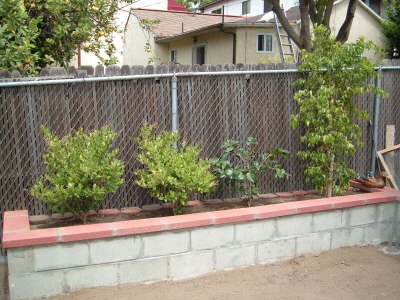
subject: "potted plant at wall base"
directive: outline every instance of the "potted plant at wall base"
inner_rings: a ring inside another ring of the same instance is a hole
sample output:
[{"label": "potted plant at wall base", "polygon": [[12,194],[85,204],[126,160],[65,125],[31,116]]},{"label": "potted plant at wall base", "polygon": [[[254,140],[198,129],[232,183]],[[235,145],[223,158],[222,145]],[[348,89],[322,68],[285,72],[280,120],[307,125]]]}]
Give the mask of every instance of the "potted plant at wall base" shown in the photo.
[{"label": "potted plant at wall base", "polygon": [[258,155],[255,149],[257,142],[254,137],[248,137],[245,144],[245,148],[241,147],[239,142],[235,140],[227,140],[223,146],[223,155],[219,158],[215,158],[211,160],[212,166],[212,172],[223,182],[234,189],[236,191],[244,194],[248,202],[248,206],[251,206],[253,198],[260,194],[260,190],[257,186],[257,179],[260,174],[269,170],[274,172],[276,178],[284,178],[290,175],[279,165],[278,159],[287,157],[289,151],[282,149],[276,149],[264,152]]},{"label": "potted plant at wall base", "polygon": [[136,183],[140,186],[149,189],[150,194],[154,197],[162,201],[172,203],[173,214],[181,214],[183,208],[186,204],[191,193],[208,193],[212,191],[216,184],[214,176],[210,172],[210,161],[199,158],[200,150],[195,146],[190,146],[184,141],[179,143],[180,138],[178,133],[166,131],[156,135],[154,125],[145,125],[141,128],[140,137],[136,139],[141,151],[138,155],[139,162],[144,165],[144,169],[139,170],[135,173],[138,177]]},{"label": "potted plant at wall base", "polygon": [[60,138],[52,134],[48,128],[42,126],[47,148],[47,153],[43,156],[43,160],[45,167],[45,172],[41,179],[31,188],[30,194],[34,197],[47,203],[51,211],[63,214],[69,212],[79,219],[85,224],[87,220],[88,212],[97,209],[106,194],[110,192],[115,192],[123,182],[124,166],[122,161],[116,158],[119,149],[112,150],[112,143],[116,137],[116,133],[106,127],[86,134],[81,128],[76,132]]}]

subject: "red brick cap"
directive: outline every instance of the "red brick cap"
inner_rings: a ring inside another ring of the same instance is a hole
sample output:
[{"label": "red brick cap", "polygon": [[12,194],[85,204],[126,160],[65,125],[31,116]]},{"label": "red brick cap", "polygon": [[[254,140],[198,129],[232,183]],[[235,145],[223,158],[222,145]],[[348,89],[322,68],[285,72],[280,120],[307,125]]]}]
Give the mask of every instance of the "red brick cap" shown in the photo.
[{"label": "red brick cap", "polygon": [[57,228],[30,230],[28,212],[24,210],[20,211],[9,211],[4,213],[4,224],[2,241],[4,248],[12,248],[36,245],[57,243],[104,238],[180,229],[212,225],[233,223],[284,216],[350,207],[395,201],[400,199],[400,191],[387,188],[380,192],[376,192],[335,197],[300,201],[245,208],[241,208],[210,212],[189,214],[185,215],[133,220],[109,223],[81,225]]}]

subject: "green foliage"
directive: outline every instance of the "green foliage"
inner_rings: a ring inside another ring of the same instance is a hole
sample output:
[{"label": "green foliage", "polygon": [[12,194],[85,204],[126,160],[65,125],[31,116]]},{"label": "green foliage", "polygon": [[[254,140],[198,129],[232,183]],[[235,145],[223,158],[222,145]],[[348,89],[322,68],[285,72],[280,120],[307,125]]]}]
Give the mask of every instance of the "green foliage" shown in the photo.
[{"label": "green foliage", "polygon": [[212,164],[212,172],[221,180],[225,183],[234,188],[235,191],[244,193],[249,201],[249,205],[251,205],[251,200],[260,194],[260,190],[257,186],[257,179],[260,174],[269,170],[274,171],[276,178],[281,178],[289,176],[284,169],[280,166],[278,160],[281,156],[286,157],[288,154],[288,150],[278,149],[271,150],[261,154],[257,154],[255,147],[257,143],[254,137],[248,137],[245,148],[241,147],[238,141],[232,140],[227,140],[224,144],[222,157],[211,160]]},{"label": "green foliage", "polygon": [[[94,53],[106,64],[111,64],[117,62],[114,54],[115,50],[112,34],[118,30],[115,25],[115,14],[118,9],[118,5],[124,3],[117,0],[1,0],[0,5],[0,69],[17,70],[27,75],[35,74],[46,65],[55,64],[65,67],[75,54],[78,47],[82,46],[83,50]],[[100,49],[105,49],[104,53],[100,53]]]},{"label": "green foliage", "polygon": [[386,3],[385,18],[383,25],[383,31],[388,40],[389,44],[389,51],[392,56],[394,53],[394,49],[397,49],[397,54],[400,53],[400,0],[391,0]]},{"label": "green foliage", "polygon": [[182,142],[178,147],[179,134],[175,132],[163,132],[157,135],[154,130],[154,126],[150,126],[146,124],[141,128],[140,136],[136,140],[141,151],[138,155],[139,162],[143,164],[145,168],[137,171],[136,174],[138,178],[136,182],[139,186],[149,189],[151,195],[163,201],[172,203],[174,214],[178,214],[182,213],[182,208],[186,204],[191,193],[207,193],[211,192],[216,184],[214,180],[214,176],[209,172],[210,164],[208,160],[199,159],[200,150],[194,146],[189,146],[186,142]]},{"label": "green foliage", "polygon": [[35,66],[39,58],[35,52],[35,39],[39,36],[38,24],[42,19],[39,17],[29,18],[23,2],[22,0],[0,0],[0,69],[17,70],[23,68],[26,75],[35,74],[36,70]]},{"label": "green foliage", "polygon": [[212,0],[178,0],[175,2],[177,2],[184,6],[190,11],[196,10],[199,7],[203,5],[209,4],[210,3],[214,1]]},{"label": "green foliage", "polygon": [[364,51],[374,49],[372,42],[366,42],[361,39],[352,44],[342,44],[331,38],[329,29],[319,25],[315,31],[314,49],[313,53],[302,52],[302,64],[299,69],[307,73],[307,78],[297,81],[301,88],[295,95],[295,99],[300,106],[299,114],[292,116],[292,126],[296,128],[301,124],[305,125],[306,132],[301,138],[301,142],[307,145],[307,150],[298,152],[298,156],[308,163],[305,172],[308,181],[313,182],[317,188],[321,190],[328,196],[341,193],[348,187],[350,178],[356,174],[348,166],[349,159],[355,152],[356,146],[361,146],[361,131],[354,119],[368,120],[368,114],[358,108],[354,101],[354,97],[369,91],[382,93],[382,91],[375,89],[373,85],[368,84],[368,80],[373,79],[375,75],[374,64],[367,58],[363,56]]},{"label": "green foliage", "polygon": [[42,127],[47,147],[47,152],[43,157],[45,168],[45,173],[41,179],[34,185],[30,191],[32,196],[47,203],[52,211],[60,213],[71,212],[85,223],[88,211],[92,209],[97,209],[99,204],[107,193],[116,191],[123,182],[124,167],[123,162],[117,159],[118,149],[111,150],[113,141],[116,137],[116,133],[106,127],[100,129],[87,134],[81,129],[74,133],[60,138],[54,135],[47,128]]}]

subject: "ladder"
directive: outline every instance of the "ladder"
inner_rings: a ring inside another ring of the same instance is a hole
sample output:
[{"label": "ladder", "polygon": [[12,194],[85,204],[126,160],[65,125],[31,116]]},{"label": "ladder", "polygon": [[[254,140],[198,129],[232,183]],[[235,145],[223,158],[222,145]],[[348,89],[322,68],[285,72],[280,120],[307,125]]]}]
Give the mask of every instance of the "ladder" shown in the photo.
[{"label": "ladder", "polygon": [[293,43],[289,36],[286,34],[281,34],[280,28],[280,24],[279,20],[277,16],[274,11],[274,13],[275,27],[278,39],[280,50],[281,59],[283,63],[291,62],[287,60],[289,59],[287,58],[291,57],[293,63],[297,63],[297,58],[295,52]]}]

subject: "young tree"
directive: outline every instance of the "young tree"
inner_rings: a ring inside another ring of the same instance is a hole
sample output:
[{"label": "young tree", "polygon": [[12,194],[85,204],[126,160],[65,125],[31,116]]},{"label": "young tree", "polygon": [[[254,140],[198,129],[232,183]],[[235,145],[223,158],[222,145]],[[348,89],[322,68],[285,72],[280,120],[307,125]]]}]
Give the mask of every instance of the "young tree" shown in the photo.
[{"label": "young tree", "polygon": [[299,69],[307,73],[306,78],[298,81],[302,89],[295,94],[295,99],[300,107],[299,114],[292,116],[292,126],[296,128],[302,124],[305,128],[305,133],[301,138],[301,142],[307,145],[307,149],[298,153],[299,157],[307,162],[305,172],[307,181],[311,182],[328,197],[342,192],[349,184],[349,179],[355,175],[354,171],[348,167],[349,158],[354,155],[356,147],[361,145],[361,130],[355,122],[356,118],[364,120],[368,118],[367,112],[360,110],[354,100],[355,96],[371,91],[384,94],[381,90],[374,88],[373,84],[368,84],[368,79],[372,79],[376,75],[374,65],[369,59],[362,55],[364,51],[375,48],[371,42],[366,42],[362,39],[352,44],[342,44],[330,36],[330,30],[321,25],[315,28],[314,52],[309,53],[303,49],[303,61]]},{"label": "young tree", "polygon": [[[18,70],[25,74],[37,73],[42,68],[47,65],[55,63],[65,67],[81,45],[85,51],[94,53],[106,64],[115,63],[113,39],[113,33],[118,30],[115,24],[115,14],[124,2],[116,0],[1,0],[0,5],[0,69]],[[105,49],[105,54],[101,53],[100,49]]]},{"label": "young tree", "polygon": [[[300,20],[300,32],[296,31],[294,27],[289,22],[281,5],[281,0],[269,0],[272,5],[274,11],[283,27],[289,36],[300,49],[304,49],[309,52],[313,50],[311,31],[311,24],[314,28],[319,25],[323,25],[329,27],[330,20],[335,0],[299,0]],[[349,2],[345,19],[342,24],[336,37],[336,41],[343,43],[347,41],[350,32],[357,5],[357,0],[349,0]]]},{"label": "young tree", "polygon": [[385,20],[383,24],[383,31],[388,40],[389,52],[392,57],[393,57],[395,53],[395,48],[398,54],[400,51],[400,0],[393,0],[389,2],[388,1],[388,5],[386,9],[386,16]]}]

